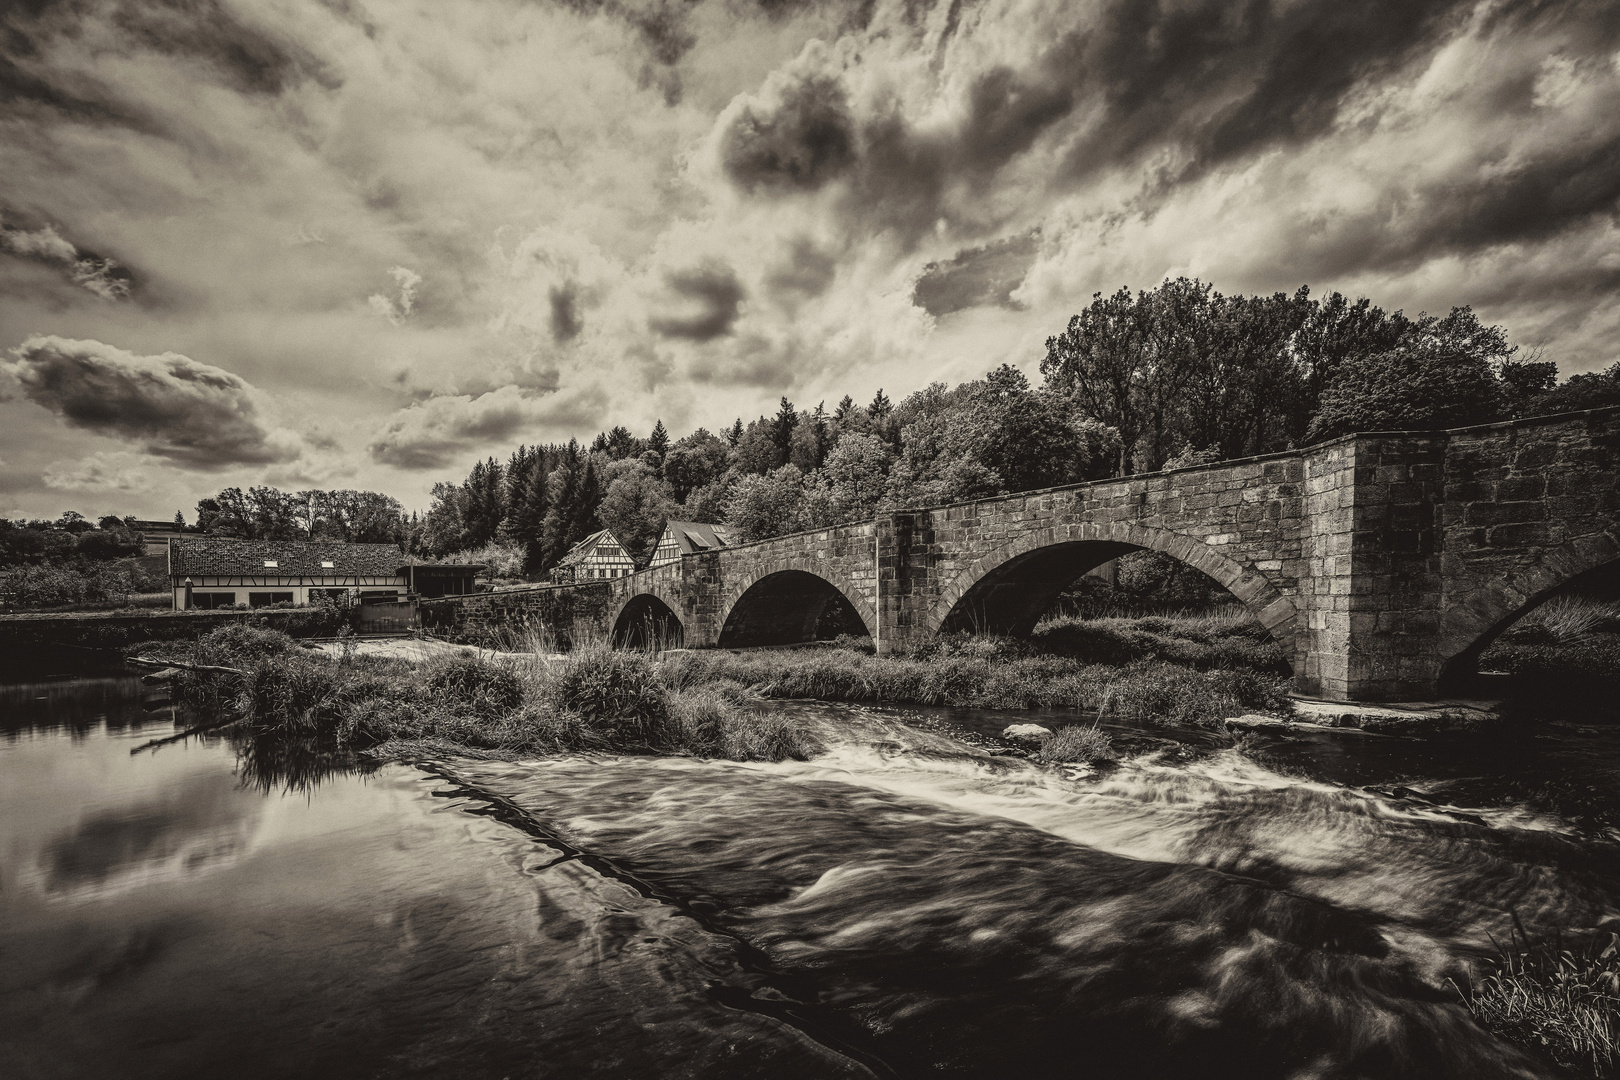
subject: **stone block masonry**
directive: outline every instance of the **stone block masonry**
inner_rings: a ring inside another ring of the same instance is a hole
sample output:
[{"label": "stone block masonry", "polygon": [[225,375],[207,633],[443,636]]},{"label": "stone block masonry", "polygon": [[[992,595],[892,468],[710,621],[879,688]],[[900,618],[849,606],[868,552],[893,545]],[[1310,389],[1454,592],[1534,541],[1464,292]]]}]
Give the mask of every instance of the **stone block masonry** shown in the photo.
[{"label": "stone block masonry", "polygon": [[423,614],[465,633],[527,619],[540,621],[565,641],[614,636],[629,611],[659,610],[680,623],[688,646],[771,644],[813,637],[834,625],[861,626],[886,653],[955,629],[1025,634],[1063,588],[1090,568],[1135,548],[1163,551],[1217,580],[1290,652],[1299,691],[1331,700],[1408,701],[1434,697],[1512,619],[1570,580],[1620,558],[1620,408],[1440,432],[1358,434],[1298,451],[944,506],[894,511],[878,518],[698,555],[614,581],[428,602]]}]

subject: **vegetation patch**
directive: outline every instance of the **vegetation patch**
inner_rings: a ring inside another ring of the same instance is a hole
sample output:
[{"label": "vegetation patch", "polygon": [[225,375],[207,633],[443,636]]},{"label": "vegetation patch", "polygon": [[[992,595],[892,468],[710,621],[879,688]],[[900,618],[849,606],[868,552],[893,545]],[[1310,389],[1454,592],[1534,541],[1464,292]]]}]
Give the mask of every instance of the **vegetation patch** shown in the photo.
[{"label": "vegetation patch", "polygon": [[1137,661],[1124,667],[1035,653],[1028,644],[1004,639],[983,637],[940,639],[911,656],[873,656],[853,650],[833,649],[739,653],[711,651],[666,655],[659,668],[667,687],[703,686],[721,680],[744,686],[763,697],[998,709],[1077,708],[1165,725],[1218,728],[1225,717],[1258,711],[1287,717],[1293,711],[1287,681],[1283,676],[1248,670],[1199,670],[1164,661]]},{"label": "vegetation patch", "polygon": [[1043,740],[1037,759],[1052,763],[1086,763],[1116,760],[1118,756],[1114,750],[1109,735],[1096,726],[1069,725],[1061,728]]},{"label": "vegetation patch", "polygon": [[1468,1006],[1483,1026],[1502,1037],[1539,1052],[1575,1075],[1600,1080],[1620,1075],[1620,934],[1609,933],[1608,939],[1571,947],[1559,942],[1531,943],[1518,937],[1490,963],[1490,970],[1461,991]]},{"label": "vegetation patch", "polygon": [[723,680],[706,687],[671,688],[661,676],[658,663],[645,654],[590,649],[556,661],[490,659],[471,652],[419,662],[368,656],[334,657],[304,649],[286,634],[257,627],[236,625],[218,629],[193,643],[171,643],[149,651],[168,661],[232,670],[179,670],[176,697],[189,708],[246,725],[255,736],[392,754],[469,751],[491,756],[578,752],[662,753],[768,761],[809,757],[814,745],[795,723],[748,708],[751,696]]}]

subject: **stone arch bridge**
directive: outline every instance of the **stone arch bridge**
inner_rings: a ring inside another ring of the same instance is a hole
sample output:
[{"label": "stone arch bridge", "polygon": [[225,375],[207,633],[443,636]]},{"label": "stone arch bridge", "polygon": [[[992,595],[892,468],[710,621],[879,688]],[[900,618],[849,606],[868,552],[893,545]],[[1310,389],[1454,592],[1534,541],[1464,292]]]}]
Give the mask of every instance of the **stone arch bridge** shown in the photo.
[{"label": "stone arch bridge", "polygon": [[1434,697],[1509,623],[1559,588],[1620,561],[1620,408],[1429,433],[1362,433],[1298,451],[943,506],[883,513],[875,519],[697,555],[613,581],[459,599],[456,621],[534,619],[565,639],[590,634],[633,642],[650,628],[681,637],[688,646],[749,646],[807,641],[841,632],[870,635],[884,653],[956,629],[1025,634],[1076,576],[1127,551],[1145,548],[1167,553],[1217,580],[1260,621],[1291,656],[1298,691],[1335,700],[1415,700]]}]

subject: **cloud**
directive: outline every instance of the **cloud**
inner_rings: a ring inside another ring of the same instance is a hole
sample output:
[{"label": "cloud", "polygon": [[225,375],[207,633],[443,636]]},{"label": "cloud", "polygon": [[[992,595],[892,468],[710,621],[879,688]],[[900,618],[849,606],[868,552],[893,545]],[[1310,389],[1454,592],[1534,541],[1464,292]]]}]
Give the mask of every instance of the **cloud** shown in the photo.
[{"label": "cloud", "polygon": [[667,285],[684,303],[681,312],[650,317],[647,324],[654,332],[666,337],[684,339],[696,342],[707,342],[729,333],[737,320],[745,291],[732,268],[716,262],[711,262],[694,268],[670,272],[666,278]]},{"label": "cloud", "polygon": [[131,275],[115,261],[80,251],[49,224],[32,231],[11,227],[0,221],[0,249],[22,257],[63,266],[67,269],[71,281],[105,300],[123,299],[130,294]]},{"label": "cloud", "polygon": [[914,289],[914,302],[933,315],[938,316],[974,307],[995,305],[1016,306],[1010,297],[1021,283],[1036,255],[1039,234],[1032,232],[1024,236],[1009,238],[990,245],[961,250],[949,260],[927,264]]},{"label": "cloud", "polygon": [[608,399],[594,388],[566,395],[536,395],[511,385],[474,396],[469,394],[429,398],[397,412],[384,425],[367,448],[374,461],[408,470],[437,469],[477,448],[508,442],[544,427],[563,428],[599,423]]},{"label": "cloud", "polygon": [[116,491],[137,491],[149,488],[152,480],[152,461],[145,456],[125,451],[110,452],[98,451],[80,460],[54,462],[43,471],[42,480],[47,487],[60,490],[109,492]]},{"label": "cloud", "polygon": [[739,186],[749,190],[815,190],[847,170],[854,161],[854,124],[843,87],[834,77],[819,75],[776,85],[774,100],[746,103],[731,122],[724,136],[721,151],[725,173]]},{"label": "cloud", "polygon": [[381,294],[372,294],[367,300],[372,309],[396,326],[400,325],[415,311],[417,290],[423,280],[421,275],[406,267],[396,265],[388,271],[398,285],[399,291],[397,300]]},{"label": "cloud", "polygon": [[215,470],[235,465],[287,462],[300,454],[296,435],[267,426],[260,416],[261,393],[236,375],[175,353],[144,357],[97,341],[34,336],[12,351],[16,359],[3,367],[28,399],[60,416],[69,426],[116,438],[144,443],[145,451],[190,469]]}]

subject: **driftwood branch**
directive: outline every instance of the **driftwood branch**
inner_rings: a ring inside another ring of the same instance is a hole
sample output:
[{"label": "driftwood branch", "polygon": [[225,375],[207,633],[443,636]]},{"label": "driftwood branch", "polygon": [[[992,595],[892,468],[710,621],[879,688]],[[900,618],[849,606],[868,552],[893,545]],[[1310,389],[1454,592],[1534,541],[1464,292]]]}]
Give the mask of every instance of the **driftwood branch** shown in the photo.
[{"label": "driftwood branch", "polygon": [[218,729],[239,722],[240,717],[234,717],[226,719],[212,721],[188,729],[167,737],[152,740],[130,750],[131,756],[146,750],[181,741],[195,735]]},{"label": "driftwood branch", "polygon": [[140,657],[129,657],[124,661],[130,665],[160,669],[176,669],[207,673],[221,673],[243,676],[247,673],[240,669],[222,666],[189,663],[177,661],[156,660]]}]

